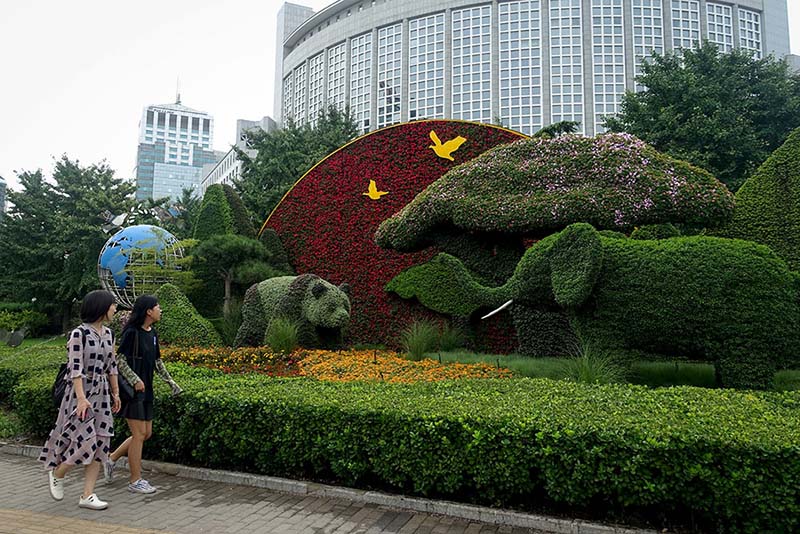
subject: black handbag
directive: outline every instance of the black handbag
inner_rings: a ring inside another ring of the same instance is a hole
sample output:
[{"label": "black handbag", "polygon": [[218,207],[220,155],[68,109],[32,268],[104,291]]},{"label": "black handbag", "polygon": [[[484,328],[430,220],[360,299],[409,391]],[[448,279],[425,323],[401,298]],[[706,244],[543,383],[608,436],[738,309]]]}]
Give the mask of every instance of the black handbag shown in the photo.
[{"label": "black handbag", "polygon": [[[65,391],[67,383],[66,377],[68,372],[68,363],[66,362],[61,364],[52,387],[52,400],[55,407],[60,407]],[[82,343],[82,347],[85,348],[86,336],[86,332],[83,328],[79,328],[81,332]]]},{"label": "black handbag", "polygon": [[[121,373],[118,377],[118,381],[120,400],[124,403],[131,402],[135,397],[135,389]],[[139,346],[138,341],[138,328],[135,333],[134,346],[134,353],[133,358],[134,360],[138,359]]]},{"label": "black handbag", "polygon": [[67,363],[62,363],[57,374],[55,381],[52,388],[52,397],[53,403],[56,408],[60,407],[65,391],[67,382],[65,379],[67,375],[68,367]]}]

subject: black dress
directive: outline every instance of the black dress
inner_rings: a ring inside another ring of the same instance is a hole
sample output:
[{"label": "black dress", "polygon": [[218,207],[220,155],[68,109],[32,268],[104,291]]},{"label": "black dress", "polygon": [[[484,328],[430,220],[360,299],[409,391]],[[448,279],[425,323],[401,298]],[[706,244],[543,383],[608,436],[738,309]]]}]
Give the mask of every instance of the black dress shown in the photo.
[{"label": "black dress", "polygon": [[[124,331],[121,338],[118,353],[124,356],[127,364],[143,382],[145,387],[144,391],[134,391],[134,399],[123,404],[120,414],[127,419],[151,421],[153,417],[153,402],[154,396],[153,381],[156,364],[156,360],[160,358],[160,350],[156,331],[154,327],[148,331],[138,328],[129,328]],[[138,339],[138,351],[135,345]]]}]

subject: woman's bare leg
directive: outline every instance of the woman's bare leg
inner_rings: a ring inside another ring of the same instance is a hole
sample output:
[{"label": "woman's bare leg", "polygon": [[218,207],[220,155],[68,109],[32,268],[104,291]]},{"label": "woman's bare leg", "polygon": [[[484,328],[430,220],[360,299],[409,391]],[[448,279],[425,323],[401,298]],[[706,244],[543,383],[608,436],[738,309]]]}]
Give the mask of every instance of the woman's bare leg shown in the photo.
[{"label": "woman's bare leg", "polygon": [[131,432],[131,437],[127,449],[128,463],[130,471],[130,482],[135,482],[141,478],[141,464],[143,444],[146,438],[147,432],[147,421],[130,419],[126,419]]}]

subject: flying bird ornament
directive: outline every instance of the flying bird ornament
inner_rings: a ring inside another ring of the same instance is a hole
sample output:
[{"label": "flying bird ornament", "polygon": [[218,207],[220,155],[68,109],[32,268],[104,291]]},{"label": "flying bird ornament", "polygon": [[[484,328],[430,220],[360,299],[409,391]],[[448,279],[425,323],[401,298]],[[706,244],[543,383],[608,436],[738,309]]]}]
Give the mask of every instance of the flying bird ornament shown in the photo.
[{"label": "flying bird ornament", "polygon": [[455,161],[451,153],[455,152],[467,139],[459,135],[455,138],[442,143],[435,131],[431,130],[429,135],[434,144],[429,146],[429,148],[433,149],[438,157],[452,161]]},{"label": "flying bird ornament", "polygon": [[389,193],[386,191],[378,191],[377,186],[375,180],[370,180],[367,193],[366,191],[361,194],[367,196],[373,200],[378,200],[384,195]]}]

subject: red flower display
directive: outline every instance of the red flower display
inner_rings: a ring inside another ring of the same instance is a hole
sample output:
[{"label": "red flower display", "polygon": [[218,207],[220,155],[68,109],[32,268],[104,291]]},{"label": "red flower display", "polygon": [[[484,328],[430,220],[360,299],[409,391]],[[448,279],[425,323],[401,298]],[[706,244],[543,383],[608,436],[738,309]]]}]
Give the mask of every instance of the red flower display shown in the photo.
[{"label": "red flower display", "polygon": [[[298,273],[314,273],[335,284],[346,282],[352,286],[353,311],[350,329],[350,340],[361,343],[381,343],[396,347],[399,332],[415,318],[437,316],[415,302],[405,300],[384,291],[385,285],[405,268],[427,262],[439,251],[432,247],[416,253],[400,253],[383,249],[375,245],[374,234],[381,222],[395,214],[429,185],[455,166],[465,162],[493,147],[523,138],[523,134],[490,125],[457,121],[433,120],[401,124],[370,133],[357,139],[325,158],[298,181],[265,222],[264,227],[276,230],[289,254],[290,261]],[[499,324],[488,328],[505,332],[500,342],[495,332],[492,345],[498,350],[515,348],[509,318],[498,318]],[[434,137],[451,150],[444,150],[435,142]]]}]

